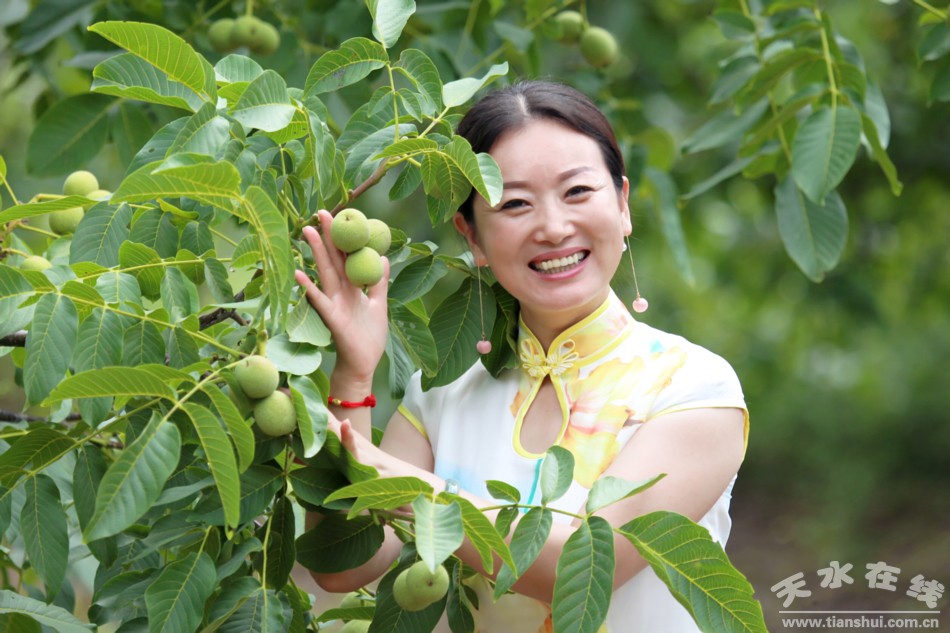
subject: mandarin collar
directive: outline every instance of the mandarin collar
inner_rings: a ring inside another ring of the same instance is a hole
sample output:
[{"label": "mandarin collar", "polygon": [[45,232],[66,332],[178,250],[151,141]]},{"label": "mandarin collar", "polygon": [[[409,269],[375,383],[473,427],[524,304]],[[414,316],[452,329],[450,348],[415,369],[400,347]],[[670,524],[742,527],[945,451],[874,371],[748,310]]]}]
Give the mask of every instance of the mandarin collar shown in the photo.
[{"label": "mandarin collar", "polygon": [[547,351],[519,315],[518,353],[521,366],[532,379],[542,379],[549,375],[553,378],[559,378],[576,367],[590,363],[606,355],[627,337],[621,335],[637,323],[612,289],[603,303],[589,315],[561,332],[552,342]]}]

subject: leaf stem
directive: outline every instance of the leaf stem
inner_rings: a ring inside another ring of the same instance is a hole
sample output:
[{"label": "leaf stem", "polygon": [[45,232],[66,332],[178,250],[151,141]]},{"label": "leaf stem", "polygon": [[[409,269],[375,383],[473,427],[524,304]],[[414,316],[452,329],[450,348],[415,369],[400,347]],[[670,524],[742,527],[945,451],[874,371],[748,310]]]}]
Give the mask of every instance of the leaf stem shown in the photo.
[{"label": "leaf stem", "polygon": [[943,20],[947,19],[947,11],[938,9],[930,4],[923,0],[912,0],[914,4],[915,4],[927,11],[939,17]]},{"label": "leaf stem", "polygon": [[60,237],[59,235],[50,231],[23,223],[18,223],[14,228],[24,229],[25,230],[30,231],[56,239]]},{"label": "leaf stem", "polygon": [[826,66],[832,101],[831,106],[833,112],[837,109],[837,102],[838,90],[834,74],[833,62],[828,39],[828,35],[824,26],[822,12],[817,6],[814,10],[814,14],[821,27],[819,31],[820,33],[823,54]]}]

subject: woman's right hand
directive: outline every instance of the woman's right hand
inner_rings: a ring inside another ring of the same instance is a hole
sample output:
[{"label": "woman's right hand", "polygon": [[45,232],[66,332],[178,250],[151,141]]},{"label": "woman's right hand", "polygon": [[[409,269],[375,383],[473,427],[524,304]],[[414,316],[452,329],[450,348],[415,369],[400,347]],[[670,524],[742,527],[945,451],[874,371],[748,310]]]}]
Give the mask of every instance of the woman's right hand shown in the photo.
[{"label": "woman's right hand", "polygon": [[337,362],[333,374],[341,374],[351,381],[371,383],[372,375],[384,352],[388,333],[387,298],[389,271],[389,262],[384,256],[384,274],[382,279],[365,293],[346,278],[344,267],[344,254],[334,246],[330,237],[330,225],[334,216],[322,209],[318,214],[322,230],[322,236],[311,226],[304,227],[302,235],[311,247],[320,282],[319,289],[303,271],[297,270],[294,278],[304,289],[309,300],[331,332],[336,346]]}]

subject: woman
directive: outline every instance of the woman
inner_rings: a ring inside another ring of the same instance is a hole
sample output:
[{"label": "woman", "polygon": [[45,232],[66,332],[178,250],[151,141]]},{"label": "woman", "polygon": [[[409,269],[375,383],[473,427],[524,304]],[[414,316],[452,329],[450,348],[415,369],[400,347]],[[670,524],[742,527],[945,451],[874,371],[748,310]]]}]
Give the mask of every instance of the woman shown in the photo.
[{"label": "woman", "polygon": [[[478,507],[493,505],[484,481],[497,478],[519,487],[524,502],[537,502],[540,459],[554,443],[573,451],[576,464],[572,488],[555,506],[573,512],[583,507],[590,487],[599,476],[613,476],[635,481],[668,474],[649,490],[597,512],[616,527],[653,510],[673,510],[701,523],[723,544],[729,534],[729,494],[745,450],[747,415],[739,383],[727,362],[702,348],[636,321],[609,287],[631,228],[624,162],[607,119],[584,95],[568,87],[548,82],[525,82],[489,94],[466,114],[458,129],[477,152],[489,152],[503,175],[503,197],[495,207],[474,193],[455,217],[455,226],[468,242],[478,266],[488,265],[499,283],[518,300],[520,311],[519,353],[522,366],[493,378],[479,362],[452,384],[422,392],[418,375],[411,381],[402,405],[389,423],[380,448],[371,445],[369,410],[332,408],[331,427],[360,461],[378,468],[381,476],[417,476],[442,491],[450,479]],[[370,392],[372,375],[384,349],[386,334],[386,280],[364,293],[344,281],[341,255],[312,229],[306,232],[323,283],[320,291],[299,271],[297,278],[334,335],[339,355],[331,380],[332,397],[358,403]],[[626,539],[617,536],[614,593],[605,629],[612,632],[698,631],[695,624]],[[557,559],[572,529],[569,517],[560,516],[538,558],[513,587],[515,592],[493,604],[487,583],[481,582],[477,631],[542,631],[550,626],[550,607]],[[383,575],[400,550],[401,542],[391,534],[375,557],[357,570],[315,576],[330,591],[347,591]],[[456,554],[471,567],[482,569],[478,555],[467,541]],[[325,227],[331,218],[322,212]]]}]

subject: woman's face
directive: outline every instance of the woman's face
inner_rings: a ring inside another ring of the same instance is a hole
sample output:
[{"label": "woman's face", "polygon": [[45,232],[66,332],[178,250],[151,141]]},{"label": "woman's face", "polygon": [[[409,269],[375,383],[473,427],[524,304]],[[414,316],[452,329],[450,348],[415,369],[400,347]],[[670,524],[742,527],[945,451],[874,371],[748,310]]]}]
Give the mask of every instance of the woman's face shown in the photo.
[{"label": "woman's face", "polygon": [[614,185],[596,141],[553,120],[540,119],[500,136],[490,151],[500,168],[504,186],[501,202],[492,208],[480,195],[474,201],[475,227],[456,216],[456,226],[466,237],[479,265],[487,264],[503,287],[519,300],[522,317],[532,330],[563,329],[582,319],[596,309],[608,297],[610,280],[618,265],[622,253],[623,237],[632,231],[627,200],[629,184],[625,178],[621,192]]}]

